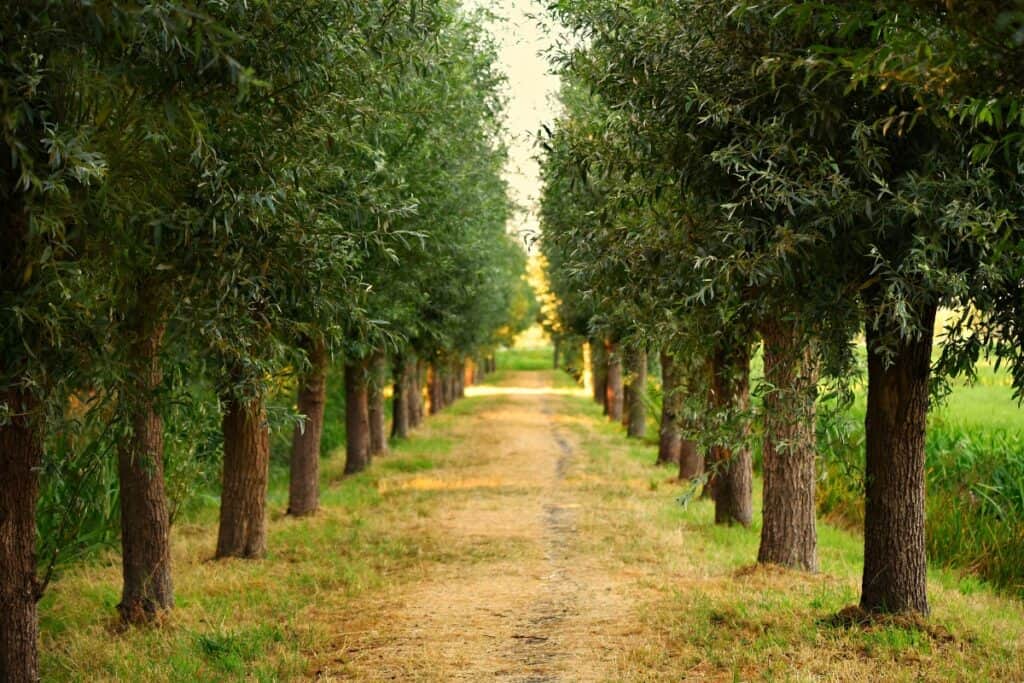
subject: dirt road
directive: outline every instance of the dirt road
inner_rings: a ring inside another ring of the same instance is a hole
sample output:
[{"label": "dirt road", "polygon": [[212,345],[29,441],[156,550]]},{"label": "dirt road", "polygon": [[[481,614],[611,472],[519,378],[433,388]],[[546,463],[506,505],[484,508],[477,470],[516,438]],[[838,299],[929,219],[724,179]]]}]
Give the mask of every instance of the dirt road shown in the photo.
[{"label": "dirt road", "polygon": [[470,390],[470,395],[494,395],[502,399],[460,420],[457,453],[445,468],[390,478],[380,483],[388,492],[416,490],[445,492],[428,520],[410,519],[409,523],[443,536],[456,561],[425,564],[419,576],[409,577],[394,590],[358,606],[339,636],[333,665],[321,671],[322,678],[341,680],[447,680],[572,681],[605,679],[638,629],[629,583],[611,569],[598,544],[582,541],[577,518],[582,507],[598,505],[584,486],[577,443],[560,406],[568,392],[552,390],[548,373],[512,373],[499,385]]}]

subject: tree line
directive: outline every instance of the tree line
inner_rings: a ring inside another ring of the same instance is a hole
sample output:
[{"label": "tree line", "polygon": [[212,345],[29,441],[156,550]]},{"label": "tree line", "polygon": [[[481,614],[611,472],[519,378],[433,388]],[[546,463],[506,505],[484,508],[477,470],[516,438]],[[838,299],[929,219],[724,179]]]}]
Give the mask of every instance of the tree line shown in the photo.
[{"label": "tree line", "polygon": [[[560,0],[547,3],[550,11],[575,37],[556,57],[563,80],[561,116],[542,136],[542,248],[553,305],[546,326],[557,339],[590,341],[596,398],[613,420],[624,416],[633,434],[641,431],[643,390],[622,391],[644,383],[646,349],[658,350],[663,380],[659,460],[678,462],[681,478],[695,480],[714,499],[716,523],[751,525],[752,440],[760,434],[765,492],[758,561],[816,572],[816,414],[822,398],[849,398],[858,376],[858,343],[866,347],[866,412],[864,564],[860,606],[867,612],[927,612],[924,447],[929,403],[957,376],[972,376],[978,359],[990,356],[1010,368],[1017,398],[1024,386],[1024,177],[1020,163],[1024,130],[1024,11],[1015,3],[744,1]],[[940,306],[956,312],[933,349],[936,314]],[[764,381],[751,387],[750,358],[761,345]],[[754,431],[751,393],[760,394],[759,429]]]},{"label": "tree line", "polygon": [[[512,212],[503,179],[502,78],[482,14],[465,11],[455,0],[181,2],[29,0],[6,8],[0,52],[0,195],[0,680],[32,681],[38,678],[36,605],[50,573],[38,571],[37,517],[40,490],[72,455],[77,468],[116,458],[123,566],[120,616],[126,623],[152,623],[175,603],[169,552],[171,515],[164,472],[165,438],[195,441],[188,412],[212,400],[220,414],[221,500],[216,557],[258,558],[265,554],[270,425],[266,402],[284,387],[297,386],[288,512],[299,517],[316,511],[326,382],[332,358],[345,367],[346,473],[360,472],[387,446],[389,436],[404,438],[424,417],[424,384],[434,413],[461,395],[466,382],[493,368],[493,349],[523,327],[532,312],[523,251],[505,229]],[[385,387],[392,386],[393,433],[385,433]],[[57,514],[74,515],[74,498],[62,499]]]}]

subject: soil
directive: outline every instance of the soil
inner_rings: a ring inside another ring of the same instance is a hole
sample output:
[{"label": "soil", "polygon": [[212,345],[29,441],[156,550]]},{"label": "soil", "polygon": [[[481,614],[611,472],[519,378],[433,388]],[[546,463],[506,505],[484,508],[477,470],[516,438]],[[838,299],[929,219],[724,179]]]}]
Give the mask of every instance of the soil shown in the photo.
[{"label": "soil", "polygon": [[[421,574],[349,609],[328,662],[317,671],[320,680],[553,681],[601,680],[616,668],[615,660],[639,634],[635,585],[602,556],[599,543],[582,542],[576,521],[582,506],[600,504],[590,499],[578,473],[578,446],[558,409],[559,393],[549,388],[550,375],[537,373],[511,373],[502,384],[510,389],[494,408],[460,418],[460,448],[450,466],[434,471],[393,477],[381,482],[382,490],[444,491],[430,520],[410,519],[409,524],[443,536],[451,548],[454,562],[424,564]],[[482,394],[503,393],[491,385]]]}]

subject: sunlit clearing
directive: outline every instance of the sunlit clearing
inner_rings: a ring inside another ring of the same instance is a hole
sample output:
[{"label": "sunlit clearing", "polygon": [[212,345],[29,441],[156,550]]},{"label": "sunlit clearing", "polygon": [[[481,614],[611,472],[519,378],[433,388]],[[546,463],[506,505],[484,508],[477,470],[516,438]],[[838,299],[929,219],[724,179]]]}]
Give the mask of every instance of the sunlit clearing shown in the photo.
[{"label": "sunlit clearing", "polygon": [[486,385],[467,387],[465,391],[468,397],[485,396],[512,395],[533,395],[542,396],[546,395],[577,396],[586,396],[586,391],[581,388],[526,387]]}]

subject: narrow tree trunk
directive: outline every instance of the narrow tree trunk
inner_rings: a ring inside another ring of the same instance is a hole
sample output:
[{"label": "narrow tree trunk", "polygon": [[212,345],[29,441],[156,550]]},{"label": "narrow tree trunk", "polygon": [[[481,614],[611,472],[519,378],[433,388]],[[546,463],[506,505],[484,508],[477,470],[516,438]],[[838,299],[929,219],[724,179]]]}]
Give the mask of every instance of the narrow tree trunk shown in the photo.
[{"label": "narrow tree trunk", "polygon": [[371,455],[384,454],[388,448],[386,433],[386,419],[383,389],[386,379],[386,365],[384,353],[376,350],[370,357],[368,396],[368,407],[370,450]]},{"label": "narrow tree trunk", "polygon": [[371,459],[369,426],[367,361],[362,360],[347,363],[345,367],[346,421],[346,461],[344,470],[345,474],[353,474],[363,471],[369,466]]},{"label": "narrow tree trunk", "polygon": [[609,343],[607,347],[607,368],[606,407],[608,418],[614,422],[621,422],[624,408],[622,366],[620,350],[618,345]]},{"label": "narrow tree trunk", "polygon": [[426,372],[424,363],[421,359],[417,359],[415,365],[412,376],[410,390],[409,394],[411,426],[416,427],[422,423],[425,410],[423,394],[423,388]]},{"label": "narrow tree trunk", "polygon": [[311,344],[308,349],[310,368],[308,374],[300,379],[297,402],[299,413],[304,416],[303,422],[294,427],[291,457],[288,514],[298,516],[310,515],[317,510],[319,494],[319,464],[326,398],[326,380],[328,357],[325,345],[322,339]]},{"label": "narrow tree trunk", "polygon": [[392,427],[391,434],[392,438],[403,439],[408,437],[411,419],[410,415],[412,411],[410,370],[413,365],[407,358],[395,357],[393,372],[394,376],[392,404]]},{"label": "narrow tree trunk", "polygon": [[266,553],[266,503],[269,461],[269,435],[262,395],[246,401],[229,395],[223,399],[224,409],[222,428],[224,443],[224,455],[220,520],[216,557],[260,558]]},{"label": "narrow tree trunk", "polygon": [[555,337],[553,341],[553,369],[559,369],[560,361],[559,355],[560,347],[560,341],[558,337]]},{"label": "narrow tree trunk", "polygon": [[462,358],[456,366],[455,370],[456,388],[456,396],[460,399],[465,398],[465,391],[467,383],[467,374],[471,371],[466,360]]},{"label": "narrow tree trunk", "polygon": [[444,367],[441,371],[442,382],[441,386],[442,392],[442,404],[445,408],[454,402],[454,390],[450,368],[451,367]]},{"label": "narrow tree trunk", "polygon": [[749,420],[741,416],[749,407],[749,349],[746,342],[739,342],[736,346],[729,348],[721,346],[715,352],[712,382],[712,395],[715,401],[714,407],[734,417],[730,420],[737,423],[737,447],[721,445],[712,447],[712,457],[716,470],[712,491],[715,502],[715,523],[720,524],[739,524],[746,527],[752,522],[752,456],[747,442],[750,430]]},{"label": "narrow tree trunk", "polygon": [[642,350],[637,350],[630,353],[631,360],[628,410],[627,411],[627,435],[634,438],[643,438],[646,434],[646,406],[645,402],[647,377],[647,353]]},{"label": "narrow tree trunk", "polygon": [[444,407],[443,398],[443,378],[439,375],[437,364],[431,364],[429,368],[427,381],[428,385],[428,396],[430,404],[430,415],[438,414]]},{"label": "narrow tree trunk", "polygon": [[662,372],[662,407],[659,434],[659,446],[657,464],[680,463],[682,448],[682,433],[679,422],[680,418],[679,412],[680,390],[675,361],[670,353],[662,351],[660,355],[660,361]]},{"label": "narrow tree trunk", "polygon": [[591,353],[593,393],[594,402],[600,404],[604,409],[604,414],[607,414],[607,353],[604,344],[600,342],[590,342]]},{"label": "narrow tree trunk", "polygon": [[36,562],[36,508],[38,497],[38,471],[42,461],[42,430],[38,420],[38,405],[31,395],[16,388],[0,391],[0,403],[10,412],[7,420],[0,423],[0,681],[15,683],[33,683],[39,679],[37,643],[38,633]]},{"label": "narrow tree trunk", "polygon": [[622,395],[623,397],[623,408],[621,422],[622,427],[628,430],[630,417],[629,414],[629,409],[632,402],[630,382],[625,378],[627,377],[626,362],[623,365],[623,374],[624,374]]},{"label": "narrow tree trunk", "polygon": [[[683,438],[680,445],[679,474],[679,479],[685,481],[693,480],[704,474],[705,468],[705,460],[696,442],[689,439]],[[707,491],[702,491],[702,497],[706,497],[711,494],[708,486]]]},{"label": "narrow tree trunk", "polygon": [[[162,381],[160,353],[165,327],[163,323],[152,319],[149,310],[139,310],[130,349],[133,376],[122,400],[126,402],[125,412],[131,426],[131,434],[120,442],[118,449],[118,463],[122,545],[123,591],[118,609],[124,622],[135,624],[154,622],[160,613],[174,607],[170,551],[170,522],[164,483],[164,448],[163,421],[155,395]],[[145,308],[151,303],[143,300],[140,305]]]},{"label": "narrow tree trunk", "polygon": [[763,327],[765,381],[769,389],[764,398],[763,481],[763,520],[758,562],[776,564],[808,571],[818,571],[815,492],[816,423],[815,404],[817,395],[818,365],[814,344],[804,339],[794,324],[787,321],[776,321]]},{"label": "narrow tree trunk", "polygon": [[867,335],[868,359],[868,390],[866,420],[866,469],[865,544],[861,607],[876,612],[918,612],[927,615],[925,523],[925,442],[933,329],[936,311],[933,305],[923,312],[920,320],[921,338],[896,343],[890,366],[881,353],[880,342],[889,341],[899,332],[886,333],[868,326]]}]

